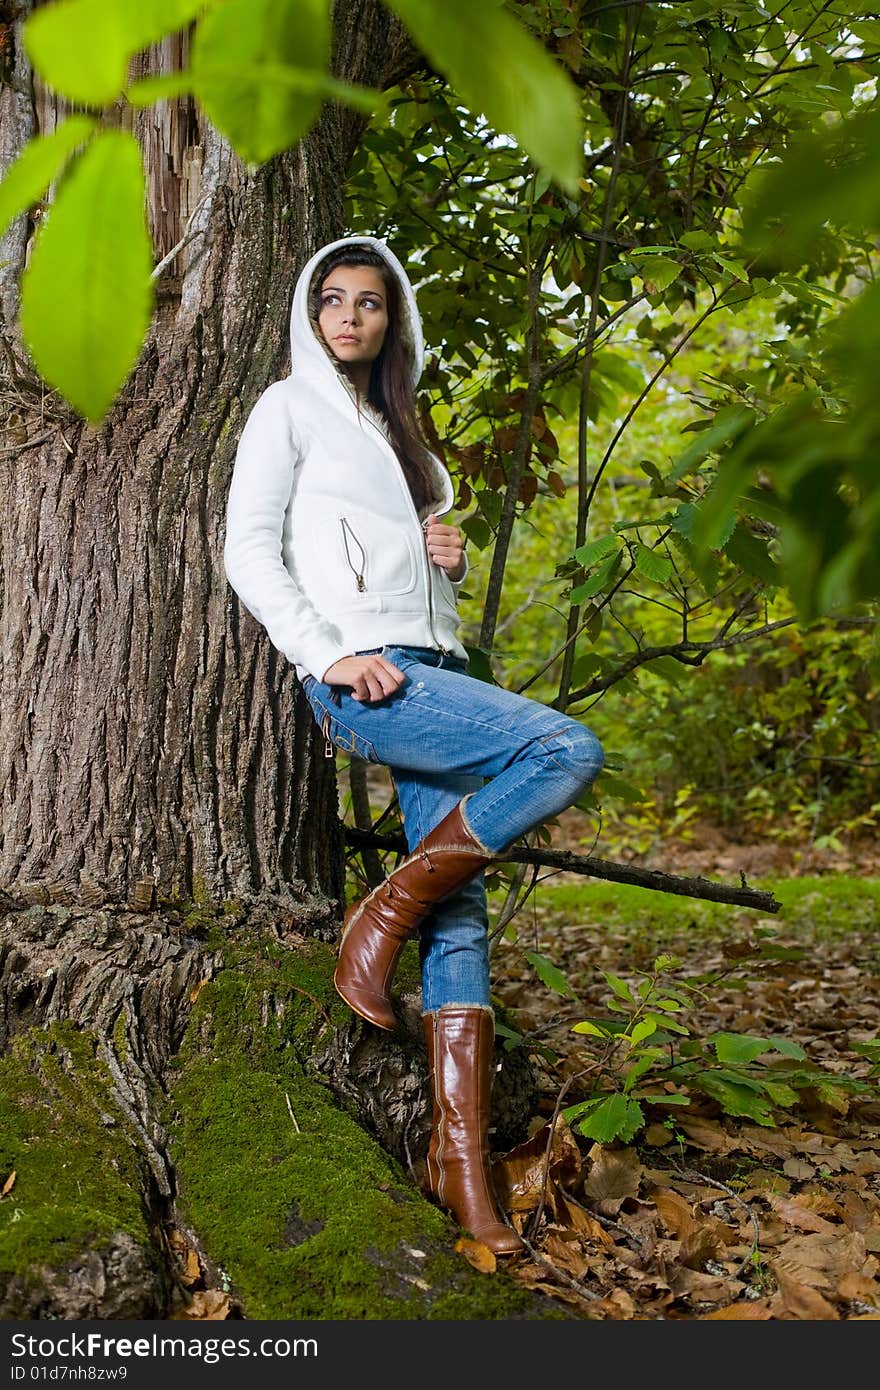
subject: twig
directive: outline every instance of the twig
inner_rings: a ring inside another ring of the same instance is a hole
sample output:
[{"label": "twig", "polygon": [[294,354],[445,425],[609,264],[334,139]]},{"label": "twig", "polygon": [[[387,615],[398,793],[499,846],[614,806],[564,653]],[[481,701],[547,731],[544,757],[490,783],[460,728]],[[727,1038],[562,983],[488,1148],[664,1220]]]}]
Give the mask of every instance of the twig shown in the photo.
[{"label": "twig", "polygon": [[183,237],[178,242],[154,267],[150,275],[151,280],[157,279],[162,272],[175,258],[180,251],[197,237],[204,234],[207,229],[206,227],[198,228],[191,232],[189,230],[197,214],[214,191],[213,189],[202,197],[188,218]]},{"label": "twig", "polygon": [[285,1098],[287,1103],[287,1107],[296,1132],[301,1133],[300,1127],[296,1119],[290,1100],[289,1094],[285,1091]]},{"label": "twig", "polygon": [[[641,887],[651,890],[696,899],[753,908],[763,913],[777,913],[783,906],[771,892],[742,885],[734,887],[698,876],[684,877],[657,870],[622,864],[593,856],[581,856],[565,851],[547,849],[509,848],[498,856],[499,862],[534,864],[553,869]],[[403,836],[380,836],[345,826],[345,841],[351,848],[359,850],[369,845],[391,852],[407,853],[407,846]]]},{"label": "twig", "polygon": [[690,1181],[699,1181],[722,1190],[737,1204],[745,1211],[750,1220],[753,1232],[753,1240],[752,1245],[740,1265],[738,1273],[742,1273],[751,1262],[754,1256],[760,1247],[760,1229],[757,1217],[747,1203],[729,1186],[721,1181],[692,1169],[687,1169],[677,1166],[677,1171],[686,1179]]},{"label": "twig", "polygon": [[650,1247],[650,1243],[641,1233],[626,1226],[592,1209],[581,1202],[567,1189],[563,1187],[562,1191],[566,1199],[585,1212],[605,1228],[619,1232],[629,1240],[636,1243],[644,1254]]},{"label": "twig", "polygon": [[528,1238],[519,1232],[519,1237],[532,1257],[541,1264],[550,1269],[558,1279],[566,1284],[586,1300],[602,1301],[603,1296],[589,1289],[557,1266],[546,1256],[538,1251]]}]

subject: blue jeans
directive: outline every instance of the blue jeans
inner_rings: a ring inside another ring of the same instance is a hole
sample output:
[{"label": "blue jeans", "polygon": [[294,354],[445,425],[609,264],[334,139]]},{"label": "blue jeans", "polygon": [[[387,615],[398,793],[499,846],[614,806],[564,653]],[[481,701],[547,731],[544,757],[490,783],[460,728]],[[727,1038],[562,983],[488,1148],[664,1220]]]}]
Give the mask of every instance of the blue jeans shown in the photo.
[{"label": "blue jeans", "polygon": [[[469,831],[492,856],[499,855],[526,832],[570,806],[592,785],[604,762],[602,748],[595,736],[575,719],[531,699],[468,676],[466,660],[433,648],[386,646],[374,649],[404,672],[404,682],[390,697],[370,703],[353,699],[347,686],[329,686],[308,675],[302,684],[316,719],[338,749],[367,761],[387,765],[396,787],[410,851],[459,803]],[[483,873],[434,908],[419,929],[423,1011],[431,1012],[446,1004],[489,1005],[488,918]]]}]

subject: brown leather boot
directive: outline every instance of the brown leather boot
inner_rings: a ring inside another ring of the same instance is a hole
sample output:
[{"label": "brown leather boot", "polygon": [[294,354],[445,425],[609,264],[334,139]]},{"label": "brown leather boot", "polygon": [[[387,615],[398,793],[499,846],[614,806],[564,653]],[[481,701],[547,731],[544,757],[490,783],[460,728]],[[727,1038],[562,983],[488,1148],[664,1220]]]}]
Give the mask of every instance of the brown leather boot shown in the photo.
[{"label": "brown leather boot", "polygon": [[488,1127],[494,1047],[494,1020],[490,1008],[452,1005],[424,1015],[433,1102],[433,1125],[427,1158],[426,1192],[452,1213],[460,1225],[497,1255],[511,1255],[525,1249],[516,1232],[503,1222],[493,1193],[489,1160]]},{"label": "brown leather boot", "polygon": [[460,802],[417,846],[407,859],[367,896],[349,908],[345,916],[334,979],[335,989],[356,1013],[382,1029],[393,1029],[397,1024],[388,996],[397,963],[404,945],[435,904],[461,888],[494,858],[472,835],[464,822]]}]

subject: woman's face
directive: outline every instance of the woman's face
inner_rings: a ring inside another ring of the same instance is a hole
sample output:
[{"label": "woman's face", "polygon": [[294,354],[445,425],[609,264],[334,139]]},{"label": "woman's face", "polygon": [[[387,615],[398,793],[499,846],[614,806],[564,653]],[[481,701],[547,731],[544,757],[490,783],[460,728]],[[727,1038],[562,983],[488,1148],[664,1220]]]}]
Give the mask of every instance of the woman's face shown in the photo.
[{"label": "woman's face", "polygon": [[323,282],[321,290],[321,305],[318,321],[324,339],[334,356],[343,364],[372,363],[380,353],[388,327],[387,293],[378,268],[342,265],[331,271]]}]

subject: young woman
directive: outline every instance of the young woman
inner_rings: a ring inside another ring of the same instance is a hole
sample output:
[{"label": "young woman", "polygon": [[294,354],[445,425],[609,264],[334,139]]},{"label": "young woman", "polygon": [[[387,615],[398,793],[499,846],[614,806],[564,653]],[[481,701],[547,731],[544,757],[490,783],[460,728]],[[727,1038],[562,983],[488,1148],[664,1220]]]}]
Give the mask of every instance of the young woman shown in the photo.
[{"label": "young woman", "polygon": [[396,1026],[388,993],[404,943],[418,932],[424,1018],[433,1100],[433,1126],[427,1160],[428,1192],[496,1254],[514,1254],[522,1244],[499,1212],[489,1178],[488,1127],[494,1036],[490,991],[484,869],[524,833],[569,806],[592,784],[603,763],[601,746],[590,731],[564,713],[467,675],[467,653],[458,638],[457,593],[467,571],[461,531],[440,521],[455,500],[448,472],[428,449],[417,425],[414,391],[423,366],[422,328],[412,286],[399,260],[382,241],[355,235],[324,246],[305,265],[296,283],[291,316],[292,375],[269,386],[254,405],[241,434],[229,496],[224,561],[228,581],[280,651],[294,664],[332,757],[334,747],[391,769],[411,853],[382,884],[346,911],[334,980],[336,989],[357,1014],[383,1030]]}]

